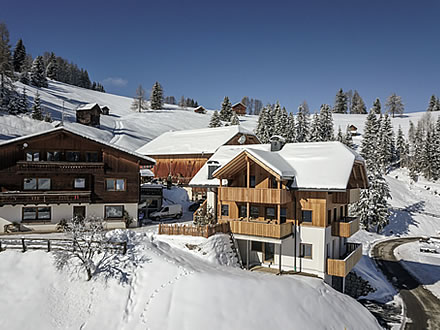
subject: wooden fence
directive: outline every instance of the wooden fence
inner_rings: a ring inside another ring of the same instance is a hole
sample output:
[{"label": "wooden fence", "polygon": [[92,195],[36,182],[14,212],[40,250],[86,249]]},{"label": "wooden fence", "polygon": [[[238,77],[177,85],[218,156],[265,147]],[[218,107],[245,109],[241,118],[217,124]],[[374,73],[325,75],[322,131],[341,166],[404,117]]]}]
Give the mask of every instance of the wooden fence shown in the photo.
[{"label": "wooden fence", "polygon": [[[23,252],[30,250],[44,250],[48,252],[59,250],[73,250],[73,251],[79,247],[85,246],[89,242],[83,241],[75,241],[68,239],[60,239],[52,238],[54,239],[36,238],[0,238],[0,252],[4,251],[8,249],[20,250]],[[122,254],[126,254],[127,250],[127,242],[103,242],[92,241],[91,244],[104,250],[122,253]]]},{"label": "wooden fence", "polygon": [[201,226],[188,225],[170,224],[159,224],[159,229],[157,233],[167,235],[180,235],[195,236],[199,236],[207,238],[217,233],[230,233],[229,223],[222,223],[220,224]]}]

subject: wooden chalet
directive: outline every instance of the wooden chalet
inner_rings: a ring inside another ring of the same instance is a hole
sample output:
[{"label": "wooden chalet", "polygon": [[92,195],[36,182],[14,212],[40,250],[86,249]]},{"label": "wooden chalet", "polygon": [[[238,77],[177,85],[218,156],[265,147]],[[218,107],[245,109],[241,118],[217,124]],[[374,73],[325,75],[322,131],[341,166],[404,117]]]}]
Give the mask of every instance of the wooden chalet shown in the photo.
[{"label": "wooden chalet", "polygon": [[93,126],[99,126],[100,124],[100,116],[102,112],[101,107],[96,103],[89,103],[91,104],[87,104],[80,107],[76,110],[76,122],[84,125]]},{"label": "wooden chalet", "polygon": [[237,115],[241,115],[242,116],[246,115],[246,110],[247,108],[243,103],[239,102],[233,105],[232,104],[232,109]]},{"label": "wooden chalet", "polygon": [[358,129],[355,125],[351,124],[350,126],[349,124],[348,130],[351,132],[352,136],[356,136],[357,135],[357,131]]},{"label": "wooden chalet", "polygon": [[124,218],[127,214],[137,222],[138,212],[140,176],[139,172],[140,166],[153,166],[155,160],[83,135],[76,131],[61,126],[51,130],[6,141],[0,143],[0,233],[8,223],[20,223],[22,227],[33,229],[53,230],[58,222],[64,219],[68,220],[77,215],[84,216],[96,216],[104,218],[110,227],[124,226]]},{"label": "wooden chalet", "polygon": [[156,160],[156,164],[153,169],[156,178],[166,180],[170,175],[174,183],[188,184],[189,182],[221,145],[257,144],[259,140],[253,132],[246,130],[239,126],[228,126],[230,127],[210,128],[171,132],[164,133],[158,137],[137,150],[138,153],[154,158]]},{"label": "wooden chalet", "polygon": [[368,186],[366,171],[363,159],[351,150],[338,142],[322,142],[320,143],[306,143],[241,146],[224,146],[219,149],[193,179],[189,185],[209,188],[207,206],[215,210],[219,223],[229,223],[232,233],[237,241],[243,262],[247,268],[256,265],[279,268],[279,272],[288,271],[309,273],[319,276],[339,290],[343,290],[346,276],[362,256],[362,248],[360,244],[346,242],[359,228],[359,219],[350,217],[348,205],[359,200],[360,189]]},{"label": "wooden chalet", "polygon": [[109,107],[107,105],[103,105],[102,107],[101,105],[101,111],[103,115],[109,115],[110,111]]},{"label": "wooden chalet", "polygon": [[207,112],[207,111],[203,106],[199,106],[195,108],[194,111],[195,112],[201,114],[206,114]]}]

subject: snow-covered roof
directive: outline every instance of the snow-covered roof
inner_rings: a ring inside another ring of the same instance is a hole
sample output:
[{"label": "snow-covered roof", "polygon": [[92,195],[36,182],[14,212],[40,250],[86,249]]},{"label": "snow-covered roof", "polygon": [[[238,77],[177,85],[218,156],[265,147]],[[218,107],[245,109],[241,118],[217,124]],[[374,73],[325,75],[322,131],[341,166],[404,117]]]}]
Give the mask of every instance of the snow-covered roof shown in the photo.
[{"label": "snow-covered roof", "polygon": [[79,107],[78,107],[77,111],[91,110],[92,109],[96,106],[100,107],[99,106],[99,104],[95,102],[96,103],[91,103],[83,105]]},{"label": "snow-covered roof", "polygon": [[65,126],[62,126],[39,132],[32,134],[19,137],[3,141],[0,142],[0,146],[18,142],[29,139],[35,137],[51,133],[59,131],[66,131],[92,141],[105,145],[111,148],[116,149],[123,152],[142,159],[154,164],[157,162],[154,159],[144,155],[129,150],[113,144],[108,143],[104,141],[97,139],[96,138],[85,134],[77,130]]},{"label": "snow-covered roof", "polygon": [[213,154],[218,148],[226,143],[239,133],[256,136],[253,132],[245,129],[238,125],[224,127],[189,130],[166,132],[138,149],[136,152],[145,155],[166,155],[199,154]]},{"label": "snow-covered roof", "polygon": [[[251,156],[264,163],[265,165],[285,179],[293,180],[291,187],[295,189],[326,190],[338,191],[346,189],[352,170],[353,165],[355,160],[363,162],[363,158],[354,151],[339,142],[315,142],[313,143],[293,143],[287,144],[279,151],[270,152],[270,144],[230,146],[222,146],[218,150],[208,161],[218,161],[220,168],[213,173],[218,172],[242,152],[246,152]],[[195,186],[210,186],[214,187],[219,185],[219,179],[208,179],[208,164],[205,164],[194,177],[189,184]]]},{"label": "snow-covered roof", "polygon": [[233,108],[239,105],[241,105],[245,107],[247,106],[245,105],[241,102],[238,102],[234,104],[233,103],[232,108]]},{"label": "snow-covered roof", "polygon": [[141,169],[140,171],[140,175],[143,177],[154,177],[154,173],[149,169]]}]

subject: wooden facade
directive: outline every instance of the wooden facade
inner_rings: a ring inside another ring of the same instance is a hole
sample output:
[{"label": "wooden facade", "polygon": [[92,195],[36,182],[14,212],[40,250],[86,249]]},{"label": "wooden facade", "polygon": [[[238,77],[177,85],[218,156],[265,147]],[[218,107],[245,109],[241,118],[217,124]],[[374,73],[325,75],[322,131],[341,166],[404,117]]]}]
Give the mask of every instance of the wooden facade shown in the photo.
[{"label": "wooden facade", "polygon": [[93,105],[88,105],[77,109],[76,112],[76,122],[84,125],[93,126],[99,126],[100,124],[100,116],[102,112],[100,107],[97,103]]},{"label": "wooden facade", "polygon": [[105,105],[101,107],[101,111],[103,115],[109,115],[110,111],[110,110],[108,106]]},{"label": "wooden facade", "polygon": [[247,107],[242,103],[240,102],[233,105],[232,104],[232,109],[237,115],[241,115],[242,116],[246,115],[246,111]]},{"label": "wooden facade", "polygon": [[[204,153],[202,154],[181,154],[159,155],[148,155],[156,160],[156,164],[152,169],[156,178],[165,179],[170,175],[174,183],[188,184],[190,181],[210,158],[212,154]],[[239,138],[244,135],[246,138],[244,144],[259,144],[258,140],[254,135],[238,133],[224,145],[239,145]]]},{"label": "wooden facade", "polygon": [[329,258],[327,261],[327,274],[334,276],[345,277],[353,268],[362,257],[362,244],[352,243],[346,243],[346,253],[338,259]]},{"label": "wooden facade", "polygon": [[194,109],[194,112],[201,114],[206,114],[207,112],[207,110],[202,106],[198,106],[198,107]]},{"label": "wooden facade", "polygon": [[[17,141],[0,145],[0,206],[21,204],[22,205],[78,203],[139,203],[139,165],[152,165],[153,162],[102,143],[89,139],[65,129],[61,128],[27,138],[22,138]],[[117,191],[110,191],[106,185],[107,179],[119,180],[123,188]],[[47,186],[33,188],[25,187],[26,181],[44,179]]]}]

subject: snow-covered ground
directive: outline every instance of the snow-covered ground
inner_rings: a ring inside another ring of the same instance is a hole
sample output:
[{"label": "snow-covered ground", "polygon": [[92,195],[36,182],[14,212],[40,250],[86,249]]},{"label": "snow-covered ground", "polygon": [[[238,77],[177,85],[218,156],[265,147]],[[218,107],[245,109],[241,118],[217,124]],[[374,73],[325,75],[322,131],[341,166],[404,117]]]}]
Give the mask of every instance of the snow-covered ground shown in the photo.
[{"label": "snow-covered ground", "polygon": [[299,276],[278,276],[241,270],[236,265],[227,235],[216,235],[208,239],[203,238],[158,236],[151,233],[137,233],[119,230],[109,233],[113,238],[128,239],[130,243],[128,254],[117,261],[116,268],[120,271],[118,276],[108,277],[103,272],[90,282],[56,270],[53,263],[53,255],[39,251],[24,253],[10,251],[2,252],[0,256],[2,267],[0,274],[0,286],[2,290],[0,297],[0,307],[4,314],[0,321],[1,329],[201,329],[261,329],[290,327],[301,329],[380,329],[376,320],[364,307],[353,299],[334,290],[318,279]]}]

